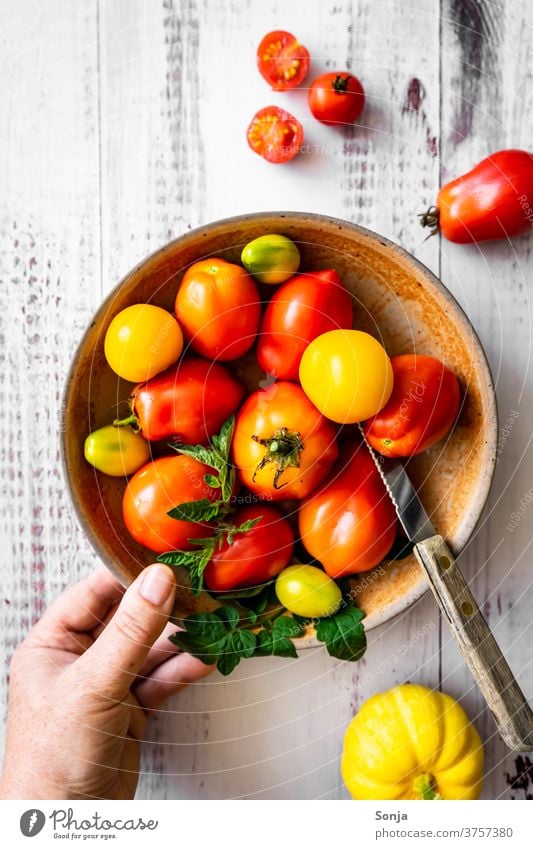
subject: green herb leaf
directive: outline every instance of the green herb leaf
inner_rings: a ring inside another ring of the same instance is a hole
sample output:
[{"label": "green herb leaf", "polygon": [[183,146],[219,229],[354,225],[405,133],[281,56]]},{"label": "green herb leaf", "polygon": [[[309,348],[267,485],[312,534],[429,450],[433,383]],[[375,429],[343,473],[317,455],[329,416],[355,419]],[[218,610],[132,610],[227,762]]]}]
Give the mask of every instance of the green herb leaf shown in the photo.
[{"label": "green herb leaf", "polygon": [[167,514],[171,518],[183,521],[188,521],[197,523],[208,522],[219,515],[223,503],[219,501],[213,502],[209,499],[199,499],[199,500],[183,503],[171,509]]},{"label": "green herb leaf", "polygon": [[256,641],[255,656],[277,656],[294,658],[298,657],[295,647],[289,638],[283,636],[275,637],[272,631],[262,630],[256,636]]},{"label": "green herb leaf", "polygon": [[274,637],[277,638],[285,637],[292,638],[300,637],[304,634],[305,630],[301,624],[290,617],[281,615],[274,620],[272,629]]},{"label": "green herb leaf", "polygon": [[191,589],[193,594],[196,595],[200,593],[203,587],[203,574],[205,569],[215,550],[216,537],[199,540],[191,540],[191,542],[200,546],[200,550],[188,551],[179,551],[169,552],[162,554],[157,557],[157,561],[165,563],[171,566],[182,566],[188,570]]},{"label": "green herb leaf", "polygon": [[228,543],[232,545],[234,540],[234,536],[238,533],[244,533],[252,529],[262,518],[262,515],[253,519],[249,519],[245,521],[238,526],[228,525],[226,529]]},{"label": "green herb leaf", "polygon": [[256,635],[250,631],[239,627],[239,615],[235,608],[225,605],[212,612],[202,612],[188,616],[183,621],[184,630],[173,634],[169,639],[185,651],[196,657],[206,664],[216,664],[220,672],[224,675],[230,674],[242,658],[249,658],[254,654],[256,643]]},{"label": "green herb leaf", "polygon": [[238,613],[234,607],[226,605],[219,607],[216,611],[216,615],[225,626],[227,631],[232,631],[238,626],[239,618]]},{"label": "green herb leaf", "polygon": [[187,445],[175,445],[175,450],[179,453],[191,457],[208,466],[213,466],[213,452],[210,448],[200,445],[189,446]]},{"label": "green herb leaf", "polygon": [[220,482],[219,478],[211,474],[205,474],[204,477],[204,482],[209,486],[213,488],[220,488]]},{"label": "green herb leaf", "polygon": [[365,614],[356,607],[348,606],[330,617],[317,620],[315,626],[317,639],[326,644],[327,651],[331,656],[348,661],[357,661],[364,655],[366,648],[366,636],[362,620]]}]

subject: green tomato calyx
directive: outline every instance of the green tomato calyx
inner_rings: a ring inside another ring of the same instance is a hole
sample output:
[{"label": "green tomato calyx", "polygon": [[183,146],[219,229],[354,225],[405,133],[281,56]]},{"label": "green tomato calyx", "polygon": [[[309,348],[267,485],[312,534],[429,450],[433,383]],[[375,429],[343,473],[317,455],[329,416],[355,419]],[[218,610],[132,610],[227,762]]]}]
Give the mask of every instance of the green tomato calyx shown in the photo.
[{"label": "green tomato calyx", "polygon": [[350,76],[348,75],[344,77],[339,74],[332,83],[332,87],[336,92],[343,93],[347,91],[350,78]]},{"label": "green tomato calyx", "polygon": [[437,791],[437,784],[434,776],[429,773],[424,773],[419,775],[414,779],[413,788],[417,799],[422,800],[439,800],[441,798]]},{"label": "green tomato calyx", "polygon": [[275,471],[273,485],[275,489],[280,489],[286,484],[279,484],[279,480],[285,469],[291,467],[300,468],[300,454],[304,447],[300,433],[295,431],[290,431],[287,427],[282,427],[274,432],[270,438],[263,438],[253,435],[252,439],[266,448],[264,456],[254,471],[253,480],[255,480],[257,473],[271,463],[275,464]]}]

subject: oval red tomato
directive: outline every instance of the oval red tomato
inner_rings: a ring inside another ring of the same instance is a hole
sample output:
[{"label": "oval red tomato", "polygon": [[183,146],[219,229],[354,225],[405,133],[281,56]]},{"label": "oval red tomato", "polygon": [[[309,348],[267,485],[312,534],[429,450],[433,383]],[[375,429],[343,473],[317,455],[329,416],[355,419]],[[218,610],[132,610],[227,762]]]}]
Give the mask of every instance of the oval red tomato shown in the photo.
[{"label": "oval red tomato", "polygon": [[250,587],[267,582],[280,573],[290,561],[293,553],[294,535],[288,522],[278,510],[264,504],[258,504],[243,508],[231,517],[232,524],[238,526],[246,521],[260,517],[256,525],[244,533],[236,533],[231,544],[226,539],[221,547],[216,549],[204,572],[204,580],[211,591],[221,592],[237,588]]},{"label": "oval red tomato", "polygon": [[248,350],[255,340],[259,324],[261,311],[259,294],[255,282],[242,266],[228,262],[218,257],[212,257],[195,263],[188,268],[178,289],[175,304],[176,316],[192,347],[197,353],[210,359],[229,360],[238,358]]},{"label": "oval red tomato", "polygon": [[533,194],[533,154],[523,150],[510,149],[495,152],[477,164],[473,169],[443,186],[438,193],[437,204],[420,217],[422,226],[432,227],[431,234],[439,232],[450,241],[458,243],[467,243],[508,238],[519,235],[531,229]]},{"label": "oval red tomato", "polygon": [[328,72],[317,78],[312,84],[308,93],[308,101],[311,112],[316,119],[326,124],[337,123],[345,124],[350,123],[357,119],[362,112],[365,104],[365,97],[364,90],[359,80],[349,72]]},{"label": "oval red tomato", "polygon": [[383,409],[374,417],[364,424],[365,435],[370,445],[382,454],[389,457],[408,457],[420,453],[441,439],[452,427],[457,417],[460,403],[460,391],[458,382],[453,372],[437,359],[423,355],[401,355],[391,359],[394,378],[392,395]]},{"label": "oval red tomato", "polygon": [[266,388],[257,391],[248,397],[237,415],[232,448],[233,457],[240,480],[250,491],[273,500],[303,498],[317,486],[328,472],[338,455],[335,426],[322,416],[306,396],[300,386],[289,382],[279,381]]},{"label": "oval red tomato", "polygon": [[295,276],[278,288],[268,304],[260,327],[257,350],[257,359],[262,369],[283,379],[297,381],[300,362],[305,349],[312,340],[328,331],[340,328],[348,329],[352,327],[352,298],[336,271],[329,269]]},{"label": "oval red tomato", "polygon": [[339,461],[321,487],[301,504],[299,511],[299,529],[302,542],[309,553],[320,562],[329,576],[334,579],[368,570],[380,563],[390,550],[396,536],[397,522],[395,510],[367,447],[361,442],[344,450]]},{"label": "oval red tomato", "polygon": [[309,69],[310,57],[306,48],[298,42],[294,35],[285,31],[274,31],[267,34],[261,41],[257,51],[257,61],[259,70],[264,79],[270,84],[273,90],[281,91],[293,88],[301,84],[305,78]]},{"label": "oval red tomato", "polygon": [[152,441],[174,438],[187,445],[207,443],[212,435],[217,434],[225,420],[235,412],[243,397],[244,390],[240,383],[221,365],[198,358],[192,358],[183,361],[155,378],[134,388],[130,397],[132,416],[123,421],[136,425],[145,438]]},{"label": "oval red tomato", "polygon": [[124,521],[131,536],[139,543],[154,552],[163,553],[172,550],[193,548],[189,540],[211,535],[212,529],[206,524],[171,519],[167,514],[171,509],[183,503],[206,498],[214,502],[220,497],[220,489],[210,487],[205,483],[204,475],[214,473],[211,468],[190,457],[183,455],[158,458],[140,469],[128,482],[125,489],[122,503]]},{"label": "oval red tomato", "polygon": [[268,106],[258,111],[252,120],[247,131],[248,144],[253,151],[268,161],[274,163],[284,163],[294,158],[302,145],[304,135],[302,125],[293,115],[276,106]]}]

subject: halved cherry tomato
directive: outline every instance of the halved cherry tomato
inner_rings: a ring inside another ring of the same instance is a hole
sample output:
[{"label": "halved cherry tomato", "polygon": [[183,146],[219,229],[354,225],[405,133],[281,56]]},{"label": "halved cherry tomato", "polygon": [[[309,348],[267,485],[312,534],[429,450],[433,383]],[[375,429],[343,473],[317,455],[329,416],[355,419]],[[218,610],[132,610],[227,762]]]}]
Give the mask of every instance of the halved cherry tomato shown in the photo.
[{"label": "halved cherry tomato", "polygon": [[212,257],[195,263],[187,269],[178,290],[175,305],[176,315],[193,349],[200,354],[210,359],[231,360],[238,358],[248,350],[255,340],[259,324],[261,311],[259,295],[255,282],[242,266],[230,263],[220,258]]},{"label": "halved cherry tomato", "polygon": [[316,119],[326,124],[337,123],[350,123],[357,119],[363,110],[365,102],[364,90],[359,80],[349,72],[328,72],[315,79],[308,92],[308,101],[311,112]]},{"label": "halved cherry tomato", "polygon": [[432,227],[431,235],[439,232],[450,241],[458,243],[469,243],[513,237],[531,230],[533,215],[533,154],[522,150],[510,149],[495,152],[477,164],[473,169],[443,186],[439,191],[436,205],[420,216],[422,226]]},{"label": "halved cherry tomato", "polygon": [[297,40],[291,33],[284,31],[274,31],[267,34],[262,40],[257,51],[257,61],[259,70],[264,79],[270,84],[273,90],[281,91],[291,89],[301,84],[305,78],[309,69],[310,57],[308,50],[302,45]]},{"label": "halved cherry tomato", "polygon": [[422,355],[401,355],[391,359],[394,381],[392,394],[387,404],[377,415],[364,424],[365,435],[370,445],[382,454],[389,457],[407,457],[420,453],[441,439],[452,427],[457,417],[460,401],[460,391],[457,379],[450,369],[433,357]]},{"label": "halved cherry tomato", "polygon": [[248,144],[253,151],[268,161],[274,163],[284,163],[294,158],[302,145],[304,135],[302,125],[293,115],[276,106],[268,106],[258,111],[252,120],[247,131]]},{"label": "halved cherry tomato", "polygon": [[328,472],[337,457],[336,428],[322,416],[296,384],[281,381],[257,391],[248,397],[237,415],[235,431],[232,445],[233,457],[241,480],[250,491],[274,500],[302,498],[312,492]]},{"label": "halved cherry tomato", "polygon": [[115,425],[134,425],[147,440],[154,441],[175,438],[183,444],[206,444],[211,436],[217,433],[226,419],[235,412],[243,397],[244,390],[240,383],[221,365],[198,358],[190,358],[180,363],[149,381],[135,387],[129,399],[131,415],[121,421],[116,421]]},{"label": "halved cherry tomato", "polygon": [[339,460],[322,486],[301,504],[299,511],[299,529],[302,542],[309,553],[320,562],[329,576],[334,579],[371,569],[379,563],[389,552],[396,536],[397,522],[395,510],[367,447],[362,442],[344,449]]},{"label": "halved cherry tomato", "polygon": [[262,517],[249,531],[235,534],[231,544],[226,539],[210,560],[204,572],[204,580],[211,591],[221,592],[242,587],[250,587],[267,582],[281,572],[290,561],[293,552],[294,536],[289,523],[278,510],[264,504],[248,506],[238,511],[231,519],[233,525],[238,526],[246,521]]},{"label": "halved cherry tomato", "polygon": [[218,500],[221,490],[207,485],[203,476],[213,473],[213,469],[193,458],[183,455],[159,458],[140,469],[127,483],[123,498],[123,518],[129,533],[139,543],[154,552],[161,553],[176,549],[187,550],[194,548],[188,539],[208,536],[213,532],[209,525],[173,519],[166,514],[173,508],[187,502],[201,499]]},{"label": "halved cherry tomato", "polygon": [[257,350],[257,358],[261,368],[279,378],[297,381],[300,362],[305,349],[311,341],[325,332],[339,328],[352,328],[352,298],[336,271],[329,269],[295,276],[282,285],[274,294],[267,306],[260,328]]}]

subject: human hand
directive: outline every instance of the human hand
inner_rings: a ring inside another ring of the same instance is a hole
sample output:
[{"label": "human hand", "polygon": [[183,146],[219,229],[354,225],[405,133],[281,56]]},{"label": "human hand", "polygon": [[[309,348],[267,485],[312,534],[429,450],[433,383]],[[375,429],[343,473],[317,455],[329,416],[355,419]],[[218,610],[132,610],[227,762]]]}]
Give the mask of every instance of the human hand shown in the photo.
[{"label": "human hand", "polygon": [[159,707],[167,697],[211,672],[212,668],[181,652],[167,638],[176,628],[167,623],[175,597],[174,576],[169,568],[158,563],[145,569],[127,591],[103,568],[63,593],[49,608],[15,652],[11,667],[5,762],[0,787],[0,799],[134,798],[138,778],[140,747],[149,712]]}]

